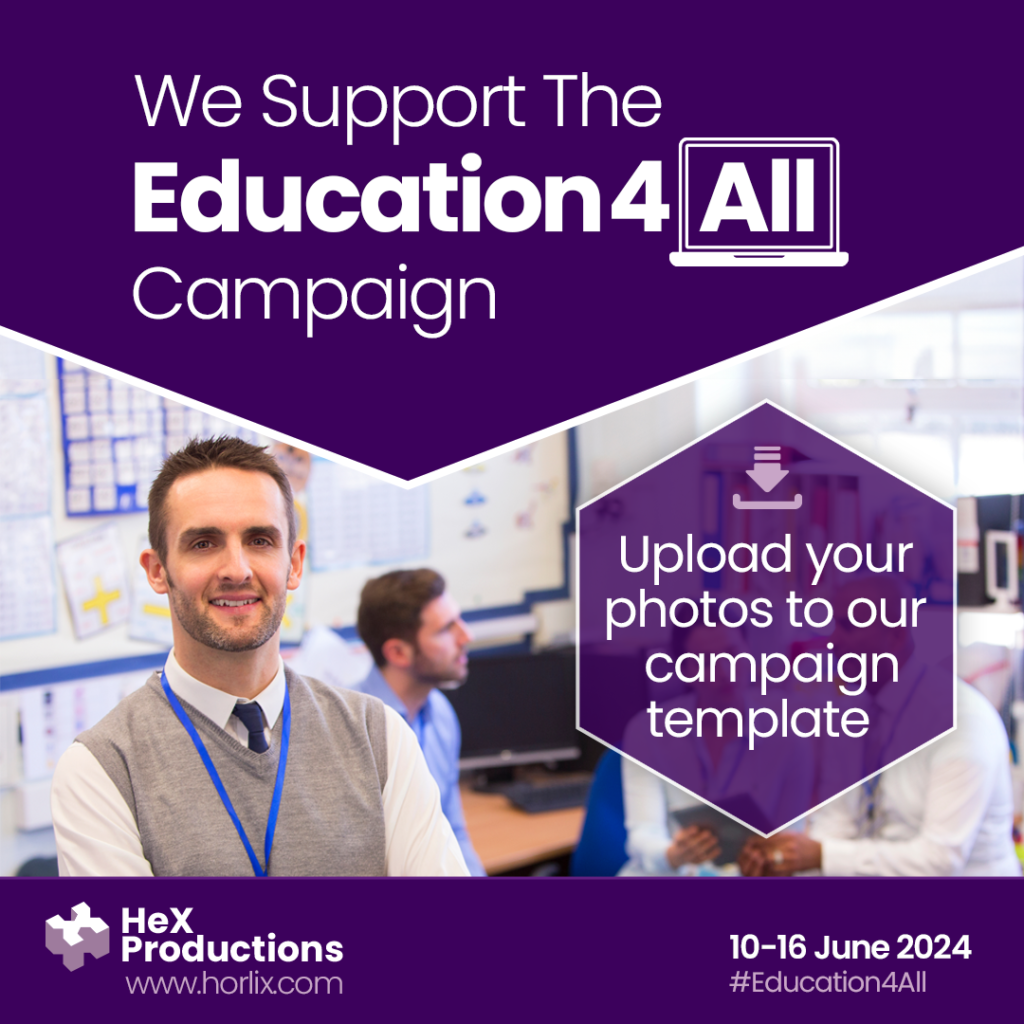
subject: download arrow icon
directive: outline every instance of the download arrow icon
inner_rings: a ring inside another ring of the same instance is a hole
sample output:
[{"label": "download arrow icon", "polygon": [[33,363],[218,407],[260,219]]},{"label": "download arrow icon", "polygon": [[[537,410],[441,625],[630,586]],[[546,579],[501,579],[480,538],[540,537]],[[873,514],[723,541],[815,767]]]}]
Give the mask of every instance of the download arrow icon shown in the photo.
[{"label": "download arrow icon", "polygon": [[759,463],[754,469],[745,471],[763,491],[769,492],[787,475],[789,471],[781,469],[777,463]]},{"label": "download arrow icon", "polygon": [[[789,472],[780,468],[781,454],[781,446],[754,446],[754,453],[755,468],[746,471],[747,475],[765,492],[771,492]],[[744,501],[738,493],[733,495],[733,506],[738,509],[760,510],[783,509],[799,509],[802,505],[802,496],[798,493],[790,501]]]}]

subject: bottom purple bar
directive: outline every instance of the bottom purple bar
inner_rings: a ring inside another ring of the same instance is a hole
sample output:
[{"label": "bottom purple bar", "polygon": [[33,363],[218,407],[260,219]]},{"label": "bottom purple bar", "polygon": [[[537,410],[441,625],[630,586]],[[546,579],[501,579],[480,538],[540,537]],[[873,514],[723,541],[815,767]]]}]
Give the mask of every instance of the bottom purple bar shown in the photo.
[{"label": "bottom purple bar", "polygon": [[[639,1013],[775,1020],[810,1010],[832,1021],[969,1019],[986,1005],[1011,1010],[1018,998],[1024,883],[1010,879],[695,879],[317,879],[3,880],[0,896],[5,911],[0,960],[4,997],[10,1020],[62,1018],[163,1021],[223,1021],[239,1011],[305,1020],[473,1020],[498,1021],[633,1020]],[[94,924],[79,936],[93,948],[103,947],[97,917],[109,928],[109,954],[96,958],[91,952],[71,971],[53,937],[83,904]]]}]

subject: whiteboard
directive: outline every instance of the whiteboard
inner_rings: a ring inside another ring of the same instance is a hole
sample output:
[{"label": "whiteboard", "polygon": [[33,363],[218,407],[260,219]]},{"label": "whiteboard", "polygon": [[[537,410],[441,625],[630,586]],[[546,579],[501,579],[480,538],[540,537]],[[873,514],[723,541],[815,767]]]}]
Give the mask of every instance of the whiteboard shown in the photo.
[{"label": "whiteboard", "polygon": [[[417,548],[399,559],[367,559],[357,564],[310,573],[308,577],[307,624],[348,627],[355,623],[359,594],[367,579],[396,568],[429,565],[445,577],[451,594],[464,610],[479,618],[488,613],[509,614],[511,608],[525,608],[542,592],[547,599],[568,595],[565,563],[572,485],[571,435],[563,432],[498,456],[410,491],[373,480],[372,487],[393,490],[395,503],[403,502],[406,513],[419,516],[426,543],[417,546],[416,531],[408,523],[395,525],[395,536],[382,538],[382,549],[405,540]],[[352,473],[317,459],[311,472],[309,503],[311,562],[317,567],[316,543],[319,537],[316,475]]]}]

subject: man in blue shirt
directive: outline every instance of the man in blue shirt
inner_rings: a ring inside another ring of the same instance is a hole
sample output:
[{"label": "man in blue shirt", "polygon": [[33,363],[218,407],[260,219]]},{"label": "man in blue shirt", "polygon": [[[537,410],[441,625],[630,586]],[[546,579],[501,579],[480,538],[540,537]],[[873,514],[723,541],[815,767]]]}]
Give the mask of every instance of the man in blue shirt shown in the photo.
[{"label": "man in blue shirt", "polygon": [[355,690],[377,697],[402,715],[414,731],[430,771],[440,790],[442,808],[458,841],[471,874],[486,874],[466,829],[458,783],[461,731],[455,711],[438,687],[446,683],[464,683],[468,672],[467,646],[472,638],[453,599],[445,591],[445,581],[441,575],[427,568],[392,572],[367,582],[362,591],[357,623],[360,635],[376,665]]}]

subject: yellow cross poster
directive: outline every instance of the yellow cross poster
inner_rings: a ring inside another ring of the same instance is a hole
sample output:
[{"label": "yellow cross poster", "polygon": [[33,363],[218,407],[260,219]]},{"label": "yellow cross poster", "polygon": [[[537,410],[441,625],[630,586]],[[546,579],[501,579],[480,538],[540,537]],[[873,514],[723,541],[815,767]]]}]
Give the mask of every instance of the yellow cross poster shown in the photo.
[{"label": "yellow cross poster", "polygon": [[127,620],[130,612],[130,595],[118,534],[112,524],[76,536],[58,545],[58,558],[76,637],[83,639]]}]

